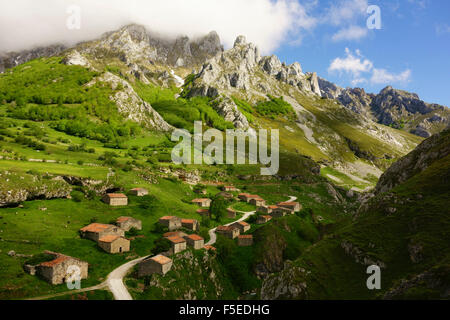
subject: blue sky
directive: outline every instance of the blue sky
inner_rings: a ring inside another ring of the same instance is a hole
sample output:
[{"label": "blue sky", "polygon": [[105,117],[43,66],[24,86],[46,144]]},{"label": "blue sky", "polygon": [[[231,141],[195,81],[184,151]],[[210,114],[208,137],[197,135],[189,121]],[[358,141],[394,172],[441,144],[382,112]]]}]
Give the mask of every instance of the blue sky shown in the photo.
[{"label": "blue sky", "polygon": [[[297,35],[293,34],[275,52],[281,60],[290,63],[296,61],[301,63],[304,71],[315,71],[322,77],[344,87],[363,87],[366,91],[377,93],[387,85],[417,93],[425,101],[450,106],[450,0],[371,0],[367,1],[347,0],[345,1],[298,1],[308,9],[308,16],[317,18],[317,24]],[[365,4],[379,6],[381,14],[382,28],[369,30],[365,24],[369,15],[361,10]],[[343,19],[338,19],[339,13]]]}]

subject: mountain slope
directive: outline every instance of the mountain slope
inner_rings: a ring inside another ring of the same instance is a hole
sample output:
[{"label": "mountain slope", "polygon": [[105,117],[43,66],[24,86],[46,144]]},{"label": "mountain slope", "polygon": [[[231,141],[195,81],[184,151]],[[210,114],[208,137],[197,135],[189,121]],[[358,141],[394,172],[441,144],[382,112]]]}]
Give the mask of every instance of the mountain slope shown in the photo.
[{"label": "mountain slope", "polygon": [[[262,297],[266,299],[292,298],[297,299],[352,299],[375,298],[393,299],[412,298],[429,299],[450,298],[450,253],[449,249],[450,237],[450,213],[448,209],[449,197],[450,160],[448,152],[450,131],[448,130],[425,142],[409,155],[401,160],[385,173],[386,176],[399,170],[406,173],[401,179],[387,185],[394,188],[384,194],[386,182],[382,179],[377,187],[378,194],[361,208],[351,224],[342,227],[331,236],[310,247],[303,256],[291,264],[287,265],[283,271],[266,279],[262,289]],[[378,291],[371,291],[366,288],[366,267],[375,263],[381,267],[382,289]],[[426,167],[422,166],[420,170],[410,170],[414,165],[409,158],[428,159]],[[283,292],[279,288],[289,288]]]}]

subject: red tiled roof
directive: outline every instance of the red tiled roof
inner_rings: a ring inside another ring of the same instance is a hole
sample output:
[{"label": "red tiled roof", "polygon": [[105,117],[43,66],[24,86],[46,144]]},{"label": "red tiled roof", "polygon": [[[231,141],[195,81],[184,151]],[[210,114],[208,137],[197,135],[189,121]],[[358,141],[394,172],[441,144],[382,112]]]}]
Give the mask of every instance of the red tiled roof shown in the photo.
[{"label": "red tiled roof", "polygon": [[271,205],[267,207],[270,209],[276,209],[279,207],[276,205]]},{"label": "red tiled roof", "polygon": [[230,231],[234,229],[233,227],[229,226],[218,226],[216,229],[216,231]]},{"label": "red tiled roof", "polygon": [[210,211],[207,209],[199,209],[195,211],[197,212],[195,213],[207,213]]},{"label": "red tiled roof", "polygon": [[260,217],[266,218],[264,219],[271,220],[272,218],[272,216],[268,215],[263,215]]},{"label": "red tiled roof", "polygon": [[51,261],[41,263],[40,265],[43,266],[48,267],[52,267],[56,265],[60,264],[69,259],[70,259],[70,257],[62,255],[58,255],[57,258]]},{"label": "red tiled roof", "polygon": [[172,260],[171,259],[167,257],[162,255],[158,255],[158,256],[153,257],[150,259],[162,265],[172,262]]},{"label": "red tiled roof", "polygon": [[106,194],[107,197],[112,198],[127,198],[127,196],[123,194],[112,193],[110,194]]},{"label": "red tiled roof", "polygon": [[214,247],[210,245],[205,245],[204,248],[209,251],[210,250],[215,251],[218,250]]},{"label": "red tiled roof", "polygon": [[168,232],[163,234],[163,237],[167,238],[170,237],[181,237],[181,232],[179,231],[175,231],[173,232]]},{"label": "red tiled roof", "polygon": [[247,223],[242,221],[238,222],[235,223],[242,225],[240,226],[251,226]]},{"label": "red tiled roof", "polygon": [[197,241],[204,240],[204,238],[196,234],[192,234],[188,236],[188,238],[194,241]]},{"label": "red tiled roof", "polygon": [[298,202],[282,202],[278,204],[279,206],[283,205],[284,206],[295,206],[299,204]]},{"label": "red tiled roof", "polygon": [[97,233],[105,230],[113,226],[111,225],[109,225],[97,223],[93,223],[80,229],[80,231],[85,232],[90,232]]},{"label": "red tiled roof", "polygon": [[190,219],[182,219],[182,224],[193,224],[197,221],[196,220]]},{"label": "red tiled roof", "polygon": [[238,238],[243,239],[253,239],[253,235],[239,235]]},{"label": "red tiled roof", "polygon": [[176,217],[172,216],[165,216],[163,217],[162,217],[158,220],[170,220]]},{"label": "red tiled roof", "polygon": [[107,235],[99,239],[99,242],[110,243],[111,243],[120,238],[121,238],[120,236],[116,235]]},{"label": "red tiled roof", "polygon": [[134,219],[130,217],[120,217],[115,221],[119,222],[123,222]]},{"label": "red tiled roof", "polygon": [[175,244],[186,242],[184,239],[178,236],[174,236],[166,238],[170,241]]}]

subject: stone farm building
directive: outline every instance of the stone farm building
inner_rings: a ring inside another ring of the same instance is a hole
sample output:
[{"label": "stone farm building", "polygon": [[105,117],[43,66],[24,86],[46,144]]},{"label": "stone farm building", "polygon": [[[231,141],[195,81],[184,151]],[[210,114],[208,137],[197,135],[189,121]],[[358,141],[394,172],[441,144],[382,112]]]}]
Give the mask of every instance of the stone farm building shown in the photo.
[{"label": "stone farm building", "polygon": [[130,190],[130,194],[135,196],[142,197],[149,194],[148,190],[143,188],[135,188]]},{"label": "stone farm building", "polygon": [[236,192],[237,190],[237,188],[233,186],[223,186],[223,191],[228,192]]},{"label": "stone farm building", "polygon": [[212,200],[207,198],[203,198],[201,199],[196,199],[192,200],[192,203],[196,204],[201,207],[210,207],[211,201],[212,203]]},{"label": "stone farm building", "polygon": [[257,199],[261,197],[257,195],[253,195],[246,193],[242,193],[238,195],[238,197],[239,199],[248,203],[249,203],[251,199]]},{"label": "stone farm building", "polygon": [[240,222],[236,222],[232,224],[232,226],[239,229],[240,233],[244,233],[248,231],[252,227],[247,223],[242,221]]},{"label": "stone farm building", "polygon": [[234,198],[232,194],[227,192],[221,192],[216,195],[217,196],[221,197],[227,200],[232,200]]},{"label": "stone farm building", "polygon": [[259,206],[257,209],[257,211],[261,213],[268,214],[272,213],[273,210],[279,207],[275,205],[271,205],[269,206]]},{"label": "stone farm building", "polygon": [[68,268],[71,266],[78,266],[81,272],[80,275],[81,279],[87,279],[88,275],[88,263],[75,258],[58,253],[50,252],[47,251],[46,253],[54,256],[54,260],[46,262],[40,264],[35,267],[35,274],[41,277],[51,284],[54,285],[62,284],[66,282],[68,276]]},{"label": "stone farm building", "polygon": [[142,222],[139,220],[135,219],[131,217],[119,217],[116,221],[116,225],[122,229],[127,232],[133,228],[137,230],[142,230]]},{"label": "stone farm building", "polygon": [[268,215],[261,215],[257,217],[257,219],[256,223],[259,224],[264,224],[268,222],[272,219],[272,216]]},{"label": "stone farm building", "polygon": [[169,231],[173,231],[181,228],[182,226],[182,219],[178,217],[172,216],[166,216],[159,219],[159,223],[169,229]]},{"label": "stone farm building", "polygon": [[244,247],[245,246],[252,246],[253,244],[253,236],[251,235],[239,235],[238,238],[238,246]]},{"label": "stone farm building", "polygon": [[230,239],[234,239],[239,236],[240,232],[241,231],[237,228],[233,226],[220,226],[216,228],[216,233],[220,234]]},{"label": "stone farm building", "polygon": [[230,208],[228,208],[227,211],[227,217],[230,218],[236,218],[236,211]]},{"label": "stone farm building", "polygon": [[209,210],[207,209],[199,209],[195,211],[197,212],[196,213],[201,215],[204,216],[205,216],[209,217],[210,215]]},{"label": "stone farm building", "polygon": [[176,254],[185,250],[186,250],[186,240],[183,238],[176,236],[166,238],[171,242],[172,247],[171,248],[171,254]]},{"label": "stone farm building", "polygon": [[126,238],[114,235],[108,235],[99,239],[98,244],[98,246],[108,253],[115,254],[119,253],[128,252],[130,251],[130,241]]},{"label": "stone farm building", "polygon": [[168,232],[163,234],[164,239],[165,238],[174,237],[179,237],[183,238],[188,235],[187,234],[183,232],[179,231],[171,231],[173,232]]},{"label": "stone farm building", "polygon": [[169,272],[173,264],[172,259],[169,258],[163,255],[159,255],[154,257],[148,258],[141,262],[138,267],[138,277],[142,277],[151,275],[155,273],[157,274],[164,275]]},{"label": "stone farm building", "polygon": [[200,225],[198,221],[193,219],[183,219],[181,220],[182,224],[182,227],[192,231],[198,231],[200,227]]},{"label": "stone farm building", "polygon": [[272,211],[272,217],[276,218],[281,217],[288,215],[295,213],[290,209],[283,207],[278,207]]},{"label": "stone farm building", "polygon": [[201,236],[194,234],[187,236],[184,238],[187,242],[187,245],[194,248],[194,249],[198,250],[204,247],[204,240]]},{"label": "stone farm building", "polygon": [[107,224],[93,223],[81,229],[80,230],[81,237],[83,238],[92,240],[96,242],[101,238],[108,235],[112,235],[119,236],[123,237],[125,235],[125,231],[118,227],[119,226],[111,225]]},{"label": "stone farm building", "polygon": [[128,198],[126,195],[119,193],[111,193],[103,196],[102,201],[111,206],[127,206],[128,204]]},{"label": "stone farm building", "polygon": [[277,204],[279,205],[277,206],[289,209],[293,211],[294,212],[299,212],[302,208],[302,206],[297,202],[282,202]]},{"label": "stone farm building", "polygon": [[249,201],[249,203],[258,207],[265,206],[265,200],[259,197],[257,198],[251,198]]}]

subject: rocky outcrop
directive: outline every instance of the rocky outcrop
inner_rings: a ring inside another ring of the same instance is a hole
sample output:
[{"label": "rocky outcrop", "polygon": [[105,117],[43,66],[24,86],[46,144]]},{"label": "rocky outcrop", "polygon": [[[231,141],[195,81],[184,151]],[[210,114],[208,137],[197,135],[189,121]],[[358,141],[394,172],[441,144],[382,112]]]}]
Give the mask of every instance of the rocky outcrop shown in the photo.
[{"label": "rocky outcrop", "polygon": [[140,98],[128,82],[109,72],[105,72],[101,76],[96,78],[86,85],[91,86],[98,82],[108,83],[116,93],[109,98],[116,103],[119,112],[132,121],[139,123],[150,129],[166,132],[173,130],[173,127],[166,122],[151,106],[151,105]]},{"label": "rocky outcrop", "polygon": [[219,98],[213,105],[218,114],[222,116],[225,120],[233,123],[236,128],[241,129],[245,129],[249,127],[249,123],[246,117],[239,111],[237,106],[231,98],[226,97],[222,99]]},{"label": "rocky outcrop", "polygon": [[406,181],[426,169],[435,161],[444,158],[450,154],[450,145],[447,143],[450,138],[450,130],[445,131],[435,135],[421,143],[416,149],[395,163],[381,176],[376,188],[376,193],[381,193],[389,191],[396,186]]}]

